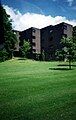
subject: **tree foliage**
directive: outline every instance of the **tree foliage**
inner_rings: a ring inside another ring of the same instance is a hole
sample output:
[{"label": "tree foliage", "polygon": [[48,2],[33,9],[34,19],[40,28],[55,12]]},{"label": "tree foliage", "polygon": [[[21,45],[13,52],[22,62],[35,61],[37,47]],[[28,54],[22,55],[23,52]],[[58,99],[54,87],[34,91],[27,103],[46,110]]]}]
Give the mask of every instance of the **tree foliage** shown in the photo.
[{"label": "tree foliage", "polygon": [[42,50],[42,60],[45,61],[45,52],[46,51]]},{"label": "tree foliage", "polygon": [[0,61],[4,61],[7,60],[8,52],[7,54],[6,49],[2,49],[1,51],[0,49]]},{"label": "tree foliage", "polygon": [[29,53],[30,49],[31,49],[30,42],[25,40],[24,41],[24,42],[20,49],[21,56],[26,58]]},{"label": "tree foliage", "polygon": [[76,26],[74,27],[73,28],[73,40],[76,44]]},{"label": "tree foliage", "polygon": [[61,55],[61,60],[63,60],[67,59],[69,62],[69,69],[71,69],[71,62],[74,60],[76,60],[76,43],[74,41],[73,37],[69,38],[62,37],[64,38],[61,39],[62,49],[61,51],[56,51],[59,53],[57,54],[60,58]]},{"label": "tree foliage", "polygon": [[2,51],[3,50],[4,52],[4,48],[5,49],[8,55],[7,58],[11,58],[12,56],[12,50],[13,52],[15,48],[15,44],[17,40],[16,36],[13,32],[12,30],[12,26],[10,18],[10,16],[6,14],[6,12],[2,5],[0,5],[0,17],[1,15],[0,20],[0,33],[1,31],[0,40],[0,44],[3,44],[3,48],[0,49]]}]

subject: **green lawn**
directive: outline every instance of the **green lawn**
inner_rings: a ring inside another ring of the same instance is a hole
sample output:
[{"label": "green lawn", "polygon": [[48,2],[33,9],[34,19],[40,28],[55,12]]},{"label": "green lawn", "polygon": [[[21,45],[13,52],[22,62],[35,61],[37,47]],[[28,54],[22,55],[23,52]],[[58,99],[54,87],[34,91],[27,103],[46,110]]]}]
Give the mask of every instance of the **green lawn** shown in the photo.
[{"label": "green lawn", "polygon": [[54,68],[58,68],[65,67],[67,68],[69,66],[57,66],[58,64],[62,64],[64,63],[54,62],[41,62],[29,60],[20,60],[14,59],[16,60],[11,60],[0,63],[0,120],[76,120],[76,67],[74,66],[72,70],[63,69],[51,69]]}]

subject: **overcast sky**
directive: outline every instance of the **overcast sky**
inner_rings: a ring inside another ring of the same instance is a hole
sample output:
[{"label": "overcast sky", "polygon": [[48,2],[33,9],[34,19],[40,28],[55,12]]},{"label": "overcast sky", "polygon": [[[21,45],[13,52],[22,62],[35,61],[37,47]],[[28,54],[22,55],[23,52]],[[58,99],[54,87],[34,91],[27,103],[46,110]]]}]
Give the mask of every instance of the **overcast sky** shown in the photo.
[{"label": "overcast sky", "polygon": [[28,28],[33,27],[42,28],[49,25],[54,25],[59,23],[64,22],[71,24],[74,26],[76,26],[76,0],[3,0],[1,1],[3,5],[3,6],[5,9],[7,13],[8,14],[9,14],[12,20],[12,23],[13,29],[22,31],[23,30],[27,29]]}]

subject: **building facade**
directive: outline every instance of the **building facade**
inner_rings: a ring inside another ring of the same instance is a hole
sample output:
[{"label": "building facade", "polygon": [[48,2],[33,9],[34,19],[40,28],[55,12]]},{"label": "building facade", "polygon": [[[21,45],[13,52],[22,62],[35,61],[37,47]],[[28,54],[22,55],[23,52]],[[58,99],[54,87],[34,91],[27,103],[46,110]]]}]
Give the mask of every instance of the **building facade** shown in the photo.
[{"label": "building facade", "polygon": [[17,41],[15,45],[14,54],[15,58],[17,56],[19,56],[19,51],[20,45],[19,47],[20,39],[20,32],[16,30],[13,30],[13,31],[17,38]]},{"label": "building facade", "polygon": [[41,30],[41,46],[42,50],[41,48],[42,52],[41,50],[42,53],[44,50],[46,60],[55,59],[55,56],[56,50],[61,50],[62,46],[60,43],[63,36],[66,37],[72,37],[72,33],[73,29],[72,25],[67,24],[63,22],[63,23],[58,24],[54,26],[48,26],[42,29]]},{"label": "building facade", "polygon": [[16,44],[17,48],[16,50],[19,50],[19,46],[20,48],[23,44],[24,40],[29,41],[31,46],[30,54],[30,58],[32,58],[36,59],[36,56],[38,59],[38,57],[42,58],[43,54],[45,55],[45,60],[55,60],[55,54],[57,50],[61,50],[62,46],[60,43],[63,36],[66,37],[72,37],[73,28],[72,25],[62,22],[63,23],[58,24],[54,26],[51,25],[41,29],[39,29],[32,27],[28,29],[21,32],[16,32],[16,33],[18,37],[18,41],[19,41],[17,45]]},{"label": "building facade", "polygon": [[40,33],[40,29],[39,29],[32,27],[28,29],[21,32],[20,33],[20,46],[22,46],[24,41],[25,40],[30,42],[31,47],[30,54],[31,58],[35,58],[39,56],[36,56],[41,54],[41,44]]}]

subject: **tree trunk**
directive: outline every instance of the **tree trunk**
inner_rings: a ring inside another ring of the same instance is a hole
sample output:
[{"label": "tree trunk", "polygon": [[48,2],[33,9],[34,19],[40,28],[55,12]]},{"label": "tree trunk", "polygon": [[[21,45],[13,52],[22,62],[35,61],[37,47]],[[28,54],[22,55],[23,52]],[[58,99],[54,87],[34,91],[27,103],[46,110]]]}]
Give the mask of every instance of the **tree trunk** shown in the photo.
[{"label": "tree trunk", "polygon": [[69,59],[69,68],[71,71],[71,61]]},{"label": "tree trunk", "polygon": [[14,56],[13,51],[14,53],[13,49],[11,53],[11,58],[13,59]]}]

